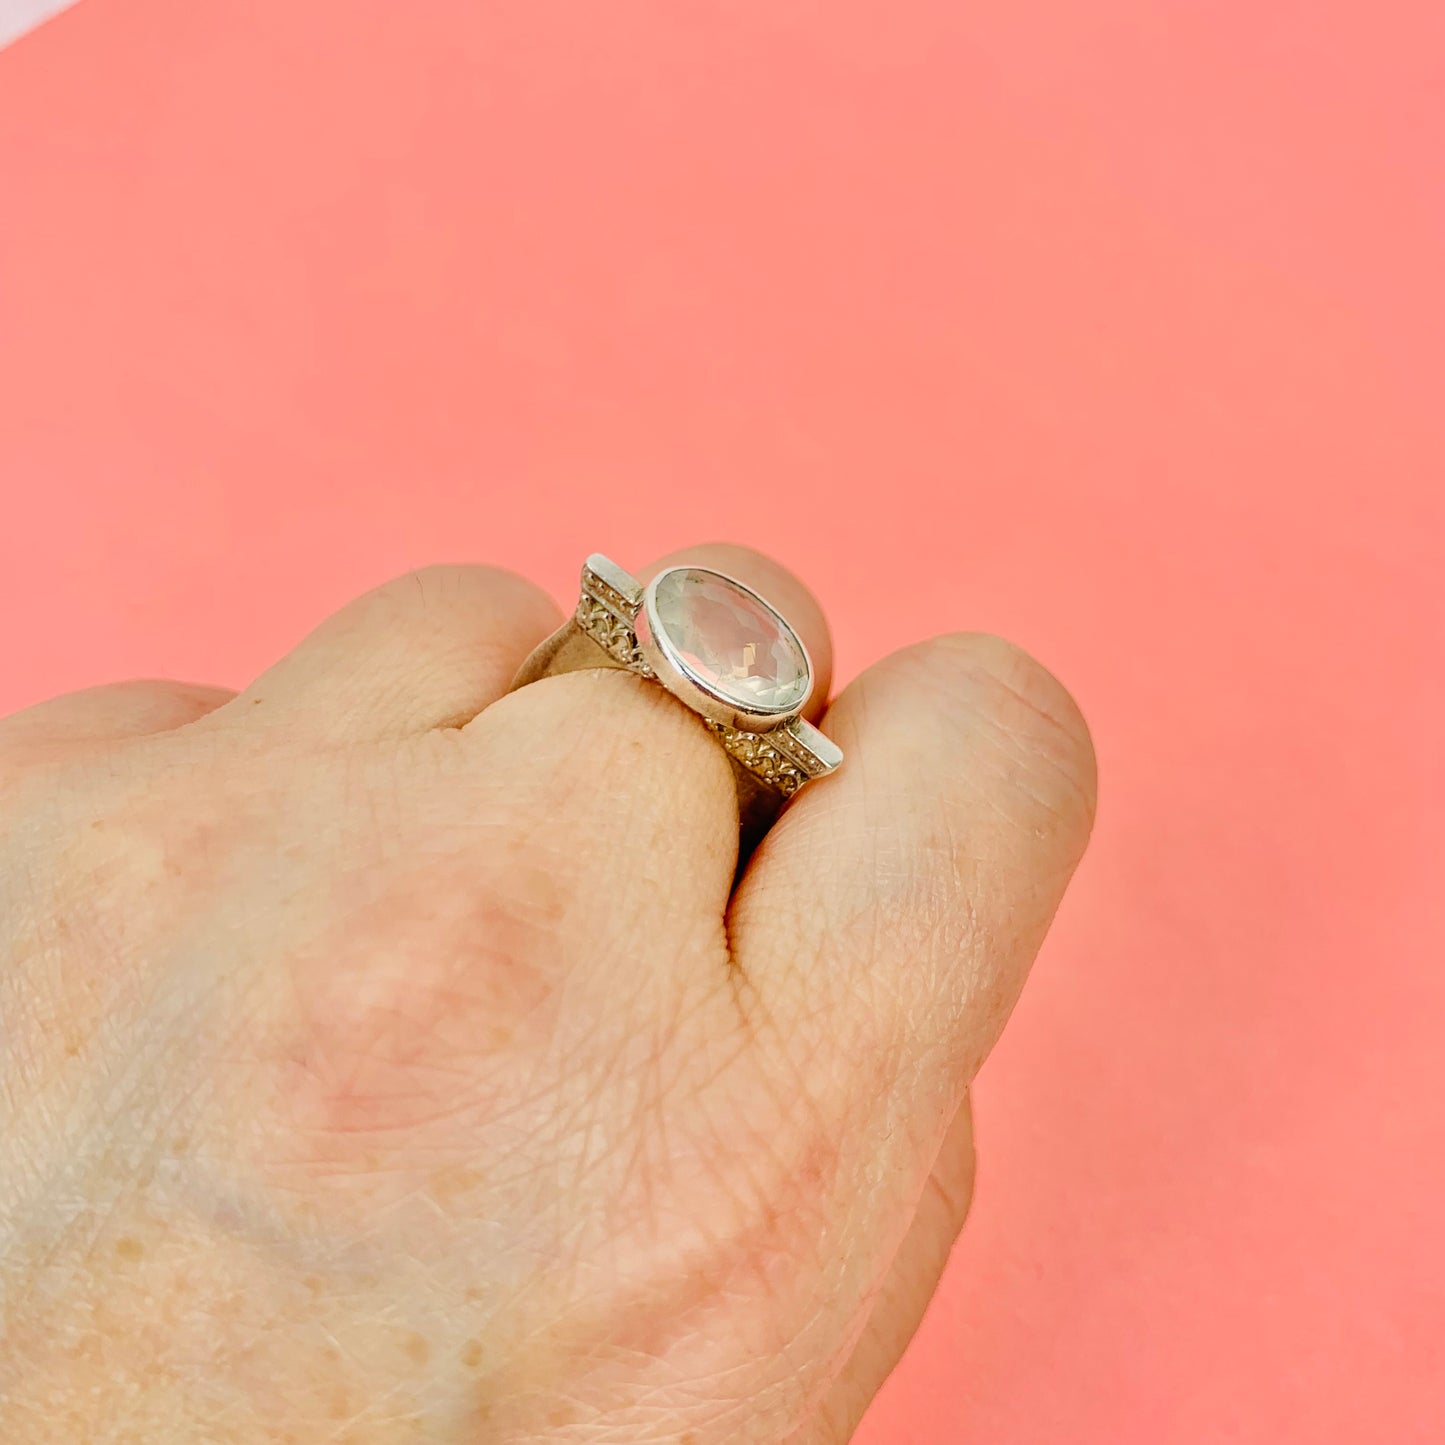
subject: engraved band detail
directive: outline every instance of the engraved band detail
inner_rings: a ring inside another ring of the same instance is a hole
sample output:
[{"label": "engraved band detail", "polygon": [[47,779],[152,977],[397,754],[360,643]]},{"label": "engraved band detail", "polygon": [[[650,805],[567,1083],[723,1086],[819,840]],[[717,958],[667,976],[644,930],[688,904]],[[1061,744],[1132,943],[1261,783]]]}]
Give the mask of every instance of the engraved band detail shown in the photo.
[{"label": "engraved band detail", "polygon": [[[842,751],[806,720],[796,717],[764,733],[752,732],[704,717],[705,725],[714,733],[732,758],[787,798],[812,779],[831,773],[842,762]],[[637,617],[642,605],[643,589],[626,573],[604,557],[593,554],[582,570],[580,599],[575,613],[576,625],[620,665],[646,678],[658,676],[643,655],[637,637]]]}]

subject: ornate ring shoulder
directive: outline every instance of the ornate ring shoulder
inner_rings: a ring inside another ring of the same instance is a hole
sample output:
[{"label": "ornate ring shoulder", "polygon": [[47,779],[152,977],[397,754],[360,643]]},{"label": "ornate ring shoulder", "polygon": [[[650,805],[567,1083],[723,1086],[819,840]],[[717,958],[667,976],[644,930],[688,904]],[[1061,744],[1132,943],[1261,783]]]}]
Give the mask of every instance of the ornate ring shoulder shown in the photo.
[{"label": "ornate ring shoulder", "polygon": [[841,766],[842,750],[800,715],[812,687],[812,666],[802,641],[787,621],[751,589],[725,574],[698,567],[668,568],[646,587],[606,557],[594,553],[582,568],[580,595],[573,621],[533,655],[517,678],[517,686],[556,670],[575,629],[601,651],[593,665],[621,667],[661,684],[701,716],[737,765],[783,798]]}]

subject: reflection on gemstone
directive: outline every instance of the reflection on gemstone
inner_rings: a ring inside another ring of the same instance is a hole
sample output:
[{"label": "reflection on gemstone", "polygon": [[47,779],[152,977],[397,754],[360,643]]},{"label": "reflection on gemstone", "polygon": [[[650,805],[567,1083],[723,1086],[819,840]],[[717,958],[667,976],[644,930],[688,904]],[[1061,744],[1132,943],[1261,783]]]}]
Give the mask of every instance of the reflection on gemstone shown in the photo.
[{"label": "reflection on gemstone", "polygon": [[717,573],[698,568],[676,568],[658,578],[653,596],[655,622],[681,660],[704,686],[743,710],[784,713],[798,708],[806,698],[810,683],[807,657],[795,634],[749,591]]}]

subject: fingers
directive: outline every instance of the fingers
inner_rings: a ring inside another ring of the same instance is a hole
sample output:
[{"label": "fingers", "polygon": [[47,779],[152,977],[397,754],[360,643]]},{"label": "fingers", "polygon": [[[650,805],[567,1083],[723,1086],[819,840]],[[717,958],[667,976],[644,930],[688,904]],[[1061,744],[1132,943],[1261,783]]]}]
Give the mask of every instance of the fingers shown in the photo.
[{"label": "fingers", "polygon": [[538,587],[507,571],[483,566],[436,566],[394,579],[344,606],[252,684],[226,710],[225,719],[267,720],[326,736],[401,736],[440,727],[463,725],[505,691],[526,653],[562,621],[557,607]]},{"label": "fingers", "polygon": [[1025,654],[995,638],[955,635],[886,658],[851,685],[828,712],[824,725],[848,759],[838,775],[805,791],[764,842],[733,903],[732,922],[743,965],[768,1014],[901,1067],[948,1066],[960,1091],[998,1034],[1088,838],[1094,806],[1094,761],[1086,726],[1063,687]]},{"label": "fingers", "polygon": [[805,790],[764,840],[732,901],[729,929],[746,993],[740,998],[756,1039],[752,1062],[787,1103],[773,1129],[795,1158],[823,1149],[832,1162],[817,1206],[831,1233],[848,1239],[852,1264],[826,1272],[820,1287],[829,1298],[862,1302],[885,1277],[969,1081],[1002,1029],[1089,834],[1094,808],[1094,761],[1088,733],[1076,707],[1058,682],[1018,650],[993,638],[958,635],[908,649],[873,667],[841,694],[822,724],[846,754],[840,773]]},{"label": "fingers", "polygon": [[[655,929],[674,912],[694,931],[702,924],[723,941],[722,920],[736,865],[738,838],[736,789],[727,756],[700,719],[658,685],[623,671],[598,669],[544,678],[502,699],[467,728],[468,746],[476,749],[477,767],[506,768],[512,810],[536,821],[534,838],[565,840],[569,871],[579,890],[600,889],[599,915],[635,931],[639,908]],[[793,621],[813,657],[823,697],[832,653],[821,611],[801,583],[767,557],[740,547],[707,546],[676,553],[643,570],[644,579],[669,566],[688,562],[726,572],[758,592]]]},{"label": "fingers", "polygon": [[227,689],[163,680],[136,680],[90,688],[51,699],[0,720],[0,750],[13,751],[93,742],[100,743],[168,731],[194,721],[230,700],[235,695]]}]

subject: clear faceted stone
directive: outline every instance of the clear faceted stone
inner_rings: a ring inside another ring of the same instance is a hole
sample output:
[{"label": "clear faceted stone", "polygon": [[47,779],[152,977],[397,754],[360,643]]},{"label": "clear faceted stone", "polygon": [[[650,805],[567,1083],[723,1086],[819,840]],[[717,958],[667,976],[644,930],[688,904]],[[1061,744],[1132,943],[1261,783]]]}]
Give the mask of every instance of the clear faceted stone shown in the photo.
[{"label": "clear faceted stone", "polygon": [[750,592],[717,573],[695,568],[677,568],[659,577],[654,594],[654,617],[669,644],[700,683],[744,711],[783,712],[798,708],[807,697],[810,681],[807,657],[795,634]]}]

